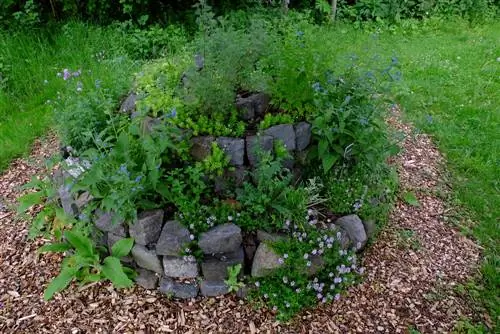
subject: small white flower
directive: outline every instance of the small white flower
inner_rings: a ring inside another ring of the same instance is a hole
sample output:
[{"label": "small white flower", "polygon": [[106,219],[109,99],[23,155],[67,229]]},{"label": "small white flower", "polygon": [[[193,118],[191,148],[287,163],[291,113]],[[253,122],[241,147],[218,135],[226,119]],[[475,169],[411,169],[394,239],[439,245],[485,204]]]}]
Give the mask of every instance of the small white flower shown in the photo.
[{"label": "small white flower", "polygon": [[233,219],[233,217],[232,216],[228,216],[228,221],[232,221]]},{"label": "small white flower", "polygon": [[260,283],[261,282],[257,281],[256,280],[255,285],[257,288],[260,287]]},{"label": "small white flower", "polygon": [[288,254],[286,253],[282,256],[286,259],[288,258]]},{"label": "small white flower", "polygon": [[196,239],[195,238],[195,237],[192,233],[190,236],[191,241],[192,240]]},{"label": "small white flower", "polygon": [[307,253],[305,253],[303,257],[303,258],[307,260],[309,258],[309,254]]}]

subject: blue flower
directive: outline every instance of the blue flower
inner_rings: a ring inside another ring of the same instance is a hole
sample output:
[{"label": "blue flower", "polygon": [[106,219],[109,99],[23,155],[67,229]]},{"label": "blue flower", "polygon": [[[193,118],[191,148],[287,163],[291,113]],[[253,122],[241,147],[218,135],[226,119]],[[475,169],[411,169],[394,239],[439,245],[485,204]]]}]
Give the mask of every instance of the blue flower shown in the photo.
[{"label": "blue flower", "polygon": [[299,36],[299,38],[304,36],[304,32],[302,31],[297,31],[296,34],[298,38]]},{"label": "blue flower", "polygon": [[322,88],[319,82],[316,82],[312,84],[312,87],[315,92],[321,92],[322,90]]},{"label": "blue flower", "polygon": [[172,108],[170,113],[165,116],[168,118],[172,118],[176,117],[177,113],[175,106],[174,108]]},{"label": "blue flower", "polygon": [[139,183],[142,179],[142,175],[140,175],[136,177],[134,181],[134,182]]}]

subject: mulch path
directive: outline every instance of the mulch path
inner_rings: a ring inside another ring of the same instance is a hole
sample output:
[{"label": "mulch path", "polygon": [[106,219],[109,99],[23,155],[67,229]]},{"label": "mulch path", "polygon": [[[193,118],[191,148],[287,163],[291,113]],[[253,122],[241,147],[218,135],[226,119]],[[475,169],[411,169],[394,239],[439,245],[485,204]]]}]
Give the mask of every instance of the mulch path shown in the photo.
[{"label": "mulch path", "polygon": [[408,333],[411,327],[423,333],[449,333],[461,317],[473,317],[474,313],[467,301],[456,292],[456,286],[467,281],[475,274],[480,256],[480,248],[445,222],[446,213],[452,210],[435,194],[440,184],[443,158],[426,135],[412,133],[411,127],[400,122],[397,109],[393,109],[392,126],[406,134],[402,152],[392,160],[400,174],[401,192],[412,191],[417,195],[420,206],[413,206],[398,200],[387,224],[378,236],[376,242],[365,251],[363,262],[366,272],[364,282],[350,289],[340,301],[305,311],[288,324],[278,323],[270,311],[257,310],[247,303],[230,296],[200,300],[182,301],[170,300],[157,292],[145,290],[139,287],[117,291],[109,284],[101,283],[80,290],[75,285],[49,302],[43,302],[43,290],[52,277],[58,273],[60,255],[37,255],[36,250],[45,240],[27,241],[27,222],[15,218],[12,206],[20,192],[18,187],[43,170],[43,160],[57,150],[57,142],[54,137],[36,143],[29,159],[17,159],[0,178],[0,331],[7,333],[150,333],[154,332],[181,333],[377,333]]}]

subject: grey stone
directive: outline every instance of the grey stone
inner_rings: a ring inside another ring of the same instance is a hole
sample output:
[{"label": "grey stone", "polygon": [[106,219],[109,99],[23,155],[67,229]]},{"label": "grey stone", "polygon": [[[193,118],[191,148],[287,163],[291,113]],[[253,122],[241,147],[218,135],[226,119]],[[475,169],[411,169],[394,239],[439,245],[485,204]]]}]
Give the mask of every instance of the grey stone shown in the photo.
[{"label": "grey stone", "polygon": [[332,230],[337,233],[340,233],[340,239],[338,239],[338,242],[340,242],[340,248],[343,249],[347,249],[350,247],[351,243],[351,241],[348,235],[347,231],[334,224],[330,224],[329,227]]},{"label": "grey stone", "polygon": [[246,299],[251,291],[252,290],[251,288],[247,286],[244,286],[240,288],[236,291],[236,296],[241,299]]},{"label": "grey stone", "polygon": [[242,166],[244,163],[245,147],[245,143],[244,139],[227,137],[218,137],[216,140],[218,145],[225,153],[230,159],[229,163],[234,166]]},{"label": "grey stone", "polygon": [[296,143],[296,150],[301,151],[305,149],[309,146],[311,139],[311,126],[309,123],[305,122],[299,122],[301,123],[297,123],[294,127],[295,131]]},{"label": "grey stone", "polygon": [[258,247],[254,257],[251,272],[252,277],[261,277],[265,276],[269,274],[274,270],[282,266],[278,261],[280,256],[274,252],[274,250],[265,243],[261,243]]},{"label": "grey stone", "polygon": [[286,236],[277,234],[275,233],[269,233],[262,230],[257,230],[257,240],[260,242],[270,241],[273,242],[282,240],[286,238]]},{"label": "grey stone", "polygon": [[164,272],[165,276],[177,278],[193,278],[197,277],[199,272],[198,267],[196,260],[190,260],[179,257],[164,256],[163,259]]},{"label": "grey stone", "polygon": [[292,171],[295,165],[295,160],[292,158],[287,158],[282,161],[282,165],[284,169],[285,168],[291,171]]},{"label": "grey stone", "polygon": [[199,54],[196,54],[194,57],[196,67],[198,71],[202,70],[204,68],[205,60],[203,56]]},{"label": "grey stone", "polygon": [[70,156],[64,160],[67,166],[67,170],[65,172],[75,179],[79,177],[80,175],[91,167],[91,163],[87,160],[81,160],[78,158],[72,157]]},{"label": "grey stone", "polygon": [[363,225],[368,239],[369,239],[375,234],[376,228],[376,224],[374,220],[365,220],[367,221],[363,221]]},{"label": "grey stone", "polygon": [[163,227],[160,237],[156,245],[156,253],[160,255],[179,256],[183,248],[184,244],[191,242],[190,233],[188,229],[180,224],[179,222],[173,220],[171,221],[167,221]]},{"label": "grey stone", "polygon": [[270,100],[269,96],[263,93],[257,93],[251,95],[247,97],[238,97],[236,101],[236,106],[240,113],[242,119],[248,121],[253,119],[257,116],[261,116],[265,114],[265,113],[269,107]]},{"label": "grey stone", "polygon": [[137,94],[133,92],[132,91],[122,103],[120,107],[120,112],[129,114],[135,111],[136,109]]},{"label": "grey stone", "polygon": [[254,166],[258,163],[259,159],[259,150],[263,152],[273,152],[273,141],[274,141],[273,137],[266,135],[261,136],[250,136],[246,137],[246,151],[248,160],[250,165]]},{"label": "grey stone", "polygon": [[212,256],[206,256],[201,265],[203,277],[207,280],[212,281],[223,280],[228,278],[228,267],[234,266],[239,264],[243,265],[244,261],[244,252],[242,247],[236,252],[223,254],[223,255],[220,254]]},{"label": "grey stone", "polygon": [[234,224],[228,223],[227,224],[219,225],[213,228],[206,232],[201,234],[198,244],[202,251],[206,254],[227,253],[231,253],[236,251],[240,248],[242,241],[241,228]]},{"label": "grey stone", "polygon": [[137,271],[138,275],[135,279],[135,282],[140,286],[146,289],[151,289],[149,290],[155,289],[157,288],[159,279],[158,275],[154,272],[146,269],[138,268]]},{"label": "grey stone", "polygon": [[191,138],[191,146],[190,153],[193,158],[198,161],[202,161],[211,154],[212,148],[212,144],[215,140],[215,138],[211,136],[202,136],[196,137]]},{"label": "grey stone", "polygon": [[313,276],[317,273],[322,269],[323,269],[325,265],[325,261],[324,260],[321,256],[318,255],[314,256],[310,256],[311,266],[307,267],[307,274],[309,277]]},{"label": "grey stone", "polygon": [[129,226],[129,230],[130,236],[134,238],[135,242],[142,245],[147,245],[151,243],[155,243],[158,239],[160,235],[162,227],[164,214],[163,210],[159,209],[158,210],[146,211],[139,214],[136,222],[135,222]]},{"label": "grey stone", "polygon": [[75,201],[75,203],[78,209],[81,210],[89,203],[93,200],[93,197],[88,191],[81,193]]},{"label": "grey stone", "polygon": [[162,293],[176,298],[185,299],[195,298],[198,294],[199,286],[195,283],[185,283],[177,282],[172,279],[168,277],[162,277],[160,282],[159,291]]},{"label": "grey stone", "polygon": [[216,192],[220,192],[229,189],[232,187],[238,187],[242,186],[245,180],[247,179],[246,168],[241,166],[239,167],[234,167],[233,166],[234,170],[227,169],[224,171],[222,176],[216,176],[214,183],[214,187]]},{"label": "grey stone", "polygon": [[155,118],[148,116],[146,116],[142,122],[142,130],[144,133],[148,133],[148,134],[153,132],[154,128],[161,124],[161,119],[159,118]]},{"label": "grey stone", "polygon": [[71,194],[69,185],[61,185],[58,189],[58,193],[61,204],[66,215],[73,217],[77,215],[79,211],[78,207],[74,199],[72,194]]},{"label": "grey stone", "polygon": [[289,124],[284,124],[280,125],[277,125],[269,128],[264,131],[265,134],[273,137],[275,141],[278,140],[282,141],[288,151],[293,151],[296,147],[296,142],[295,133],[293,125]]},{"label": "grey stone", "polygon": [[[120,240],[124,239],[124,237],[117,235],[116,235],[112,233],[108,233],[107,236],[107,245],[109,253],[112,254],[112,248],[114,244]],[[121,257],[120,260],[121,262],[129,264],[133,262],[133,261],[132,257],[128,256],[123,256],[125,257]]]},{"label": "grey stone", "polygon": [[159,258],[154,251],[155,250],[150,250],[143,246],[138,244],[135,244],[131,252],[132,256],[139,267],[153,271],[159,274],[163,274],[163,269]]},{"label": "grey stone", "polygon": [[367,241],[367,236],[364,228],[363,223],[358,216],[353,214],[353,215],[344,216],[336,220],[335,224],[339,226],[344,229],[347,233],[350,239],[354,244],[357,250],[361,250],[365,245]]},{"label": "grey stone", "polygon": [[100,230],[105,232],[109,232],[119,236],[126,237],[127,233],[124,225],[124,221],[114,214],[110,212],[104,212],[98,209],[96,212],[97,218],[95,221],[95,226]]},{"label": "grey stone", "polygon": [[200,285],[200,290],[202,295],[205,296],[218,296],[226,294],[229,292],[229,288],[225,282],[223,281],[211,281],[203,280]]}]

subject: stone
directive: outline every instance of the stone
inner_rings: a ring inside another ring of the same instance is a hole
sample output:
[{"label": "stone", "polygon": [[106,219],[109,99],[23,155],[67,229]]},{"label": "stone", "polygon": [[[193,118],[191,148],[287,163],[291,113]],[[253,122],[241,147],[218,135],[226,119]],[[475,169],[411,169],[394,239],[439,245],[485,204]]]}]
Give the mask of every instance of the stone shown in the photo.
[{"label": "stone", "polygon": [[365,245],[367,241],[367,236],[364,228],[363,223],[360,218],[356,215],[352,214],[353,215],[348,215],[337,219],[335,224],[339,226],[346,231],[349,238],[354,244],[357,250],[361,250]]},{"label": "stone", "polygon": [[146,211],[139,214],[136,222],[135,222],[129,226],[129,230],[130,236],[134,238],[135,242],[142,245],[147,245],[153,243],[157,241],[160,235],[163,223],[163,218],[164,214],[163,210],[159,209],[158,210]]},{"label": "stone", "polygon": [[203,280],[200,285],[200,290],[202,295],[205,296],[218,296],[226,294],[229,292],[229,288],[225,282],[223,281],[211,281]]},{"label": "stone", "polygon": [[261,277],[265,276],[269,274],[274,270],[282,266],[278,261],[280,257],[279,255],[275,253],[273,249],[265,243],[261,243],[258,247],[254,257],[251,272],[252,277]]},{"label": "stone", "polygon": [[154,250],[150,250],[143,246],[139,244],[135,244],[131,252],[133,258],[139,267],[153,271],[159,274],[163,274],[163,270],[161,262],[159,258],[156,254]]},{"label": "stone", "polygon": [[191,146],[190,153],[193,158],[197,161],[202,161],[211,154],[212,150],[212,144],[215,140],[215,138],[211,136],[202,136],[196,137],[191,138]]},{"label": "stone", "polygon": [[157,288],[159,279],[158,275],[154,272],[146,269],[138,268],[137,271],[138,274],[136,278],[135,277],[135,282],[140,286],[146,289],[152,290]]},{"label": "stone", "polygon": [[363,221],[363,225],[368,239],[369,239],[375,234],[376,228],[376,224],[374,220],[365,220],[367,221]]},{"label": "stone", "polygon": [[243,237],[243,245],[245,260],[247,263],[251,263],[253,259],[254,255],[256,251],[258,242],[257,243],[256,237],[254,233],[245,233]]},{"label": "stone", "polygon": [[182,257],[178,257],[164,256],[163,259],[164,274],[168,277],[181,278],[193,278],[197,277],[199,272],[198,267],[196,260],[189,260]]},{"label": "stone", "polygon": [[238,187],[242,186],[244,182],[247,178],[246,168],[241,166],[239,167],[234,167],[233,166],[234,170],[230,170],[229,168],[225,169],[222,176],[216,176],[214,183],[214,187],[216,192],[224,191],[233,187]]},{"label": "stone", "polygon": [[263,93],[258,93],[245,97],[237,96],[236,102],[236,106],[240,113],[241,118],[246,121],[252,120],[256,117],[263,116],[269,107],[270,100],[269,96]]},{"label": "stone", "polygon": [[236,296],[241,299],[246,299],[251,291],[251,288],[246,285],[240,288],[236,291]]},{"label": "stone", "polygon": [[58,189],[58,194],[61,204],[62,207],[66,215],[71,216],[69,217],[74,217],[78,214],[79,210],[77,205],[70,191],[70,186],[68,185],[61,185]]},{"label": "stone", "polygon": [[245,148],[245,143],[244,139],[227,137],[218,137],[216,140],[218,145],[225,153],[230,159],[229,163],[234,166],[241,166],[244,164]]},{"label": "stone", "polygon": [[334,224],[330,224],[329,227],[329,228],[337,233],[337,232],[340,233],[340,238],[339,240],[340,244],[340,248],[345,250],[349,248],[351,244],[351,241],[348,235],[347,231]]},{"label": "stone", "polygon": [[168,277],[162,277],[160,282],[159,291],[162,293],[175,298],[186,299],[195,298],[198,294],[199,286],[195,283],[176,282],[172,279]]},{"label": "stone", "polygon": [[142,130],[143,132],[148,134],[152,133],[155,127],[159,126],[162,122],[160,118],[155,118],[148,116],[147,116],[143,119],[142,124]]},{"label": "stone", "polygon": [[75,201],[75,203],[77,207],[79,210],[80,211],[86,206],[93,200],[93,197],[89,192],[85,191],[79,195]]},{"label": "stone", "polygon": [[301,122],[299,123],[298,123],[294,126],[296,142],[296,150],[301,151],[302,151],[308,147],[310,143],[311,139],[311,124],[310,124],[306,122]]},{"label": "stone", "polygon": [[260,136],[250,136],[246,137],[246,148],[247,158],[251,166],[256,166],[259,161],[259,150],[266,152],[273,152],[273,141],[274,141],[273,137],[266,135]]},{"label": "stone", "polygon": [[324,260],[321,256],[318,255],[314,256],[310,256],[311,266],[307,267],[307,274],[309,277],[313,276],[317,273],[322,269],[323,269],[325,265],[325,261]]},{"label": "stone", "polygon": [[91,167],[91,163],[87,160],[81,160],[78,158],[72,157],[70,156],[64,160],[67,167],[66,172],[73,178],[77,179],[80,175]]},{"label": "stone", "polygon": [[259,242],[263,242],[268,241],[273,242],[282,240],[286,238],[286,236],[277,234],[275,233],[269,233],[262,230],[257,230],[257,239]]},{"label": "stone", "polygon": [[244,261],[244,252],[242,247],[236,252],[223,254],[223,255],[220,254],[212,256],[206,256],[201,265],[203,277],[207,280],[212,281],[223,280],[228,278],[228,267],[234,266],[240,263],[243,267]]},{"label": "stone", "polygon": [[137,94],[133,92],[131,92],[122,103],[119,110],[120,110],[120,112],[129,114],[135,111],[136,109]]},{"label": "stone", "polygon": [[206,232],[201,234],[198,244],[200,248],[204,254],[231,253],[236,251],[240,248],[242,241],[241,229],[236,225],[231,223],[227,223],[215,227]]},{"label": "stone", "polygon": [[265,134],[273,137],[275,141],[280,140],[285,146],[288,151],[292,151],[296,149],[296,142],[295,133],[293,125],[289,124],[282,124],[280,125],[272,126],[264,131]]},{"label": "stone", "polygon": [[190,233],[188,229],[180,224],[178,221],[172,220],[166,222],[162,229],[161,234],[157,242],[156,247],[156,254],[161,255],[178,256],[184,248],[184,245],[191,241],[190,237]]},{"label": "stone", "polygon": [[97,218],[95,221],[95,226],[100,230],[105,232],[109,232],[119,236],[126,237],[127,235],[123,220],[121,219],[113,213],[109,212],[104,212],[98,209],[96,212]]}]

